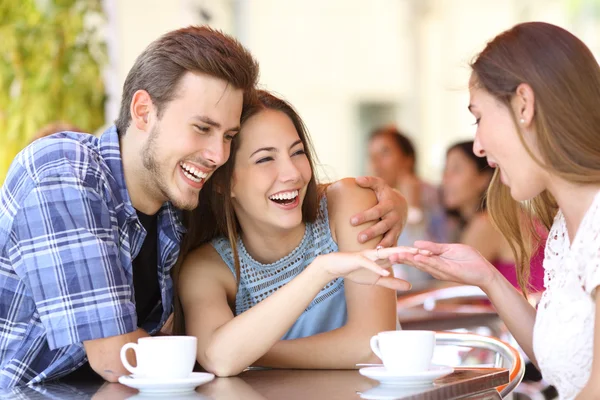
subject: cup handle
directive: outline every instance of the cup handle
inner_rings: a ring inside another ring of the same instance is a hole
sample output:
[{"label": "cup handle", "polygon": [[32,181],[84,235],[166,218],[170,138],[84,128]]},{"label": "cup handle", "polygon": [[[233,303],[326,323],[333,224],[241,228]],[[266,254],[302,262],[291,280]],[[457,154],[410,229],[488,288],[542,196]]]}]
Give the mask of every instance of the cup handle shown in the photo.
[{"label": "cup handle", "polygon": [[379,348],[379,342],[377,334],[370,339],[370,346],[372,350],[375,354],[380,360],[384,360],[383,359],[381,352]]},{"label": "cup handle", "polygon": [[137,343],[129,342],[131,343],[127,343],[121,348],[120,353],[121,362],[127,370],[133,374],[137,374],[139,371],[139,367],[134,367],[128,362],[126,353],[128,349],[132,349],[136,355],[136,359],[137,357],[137,350],[138,346]]}]

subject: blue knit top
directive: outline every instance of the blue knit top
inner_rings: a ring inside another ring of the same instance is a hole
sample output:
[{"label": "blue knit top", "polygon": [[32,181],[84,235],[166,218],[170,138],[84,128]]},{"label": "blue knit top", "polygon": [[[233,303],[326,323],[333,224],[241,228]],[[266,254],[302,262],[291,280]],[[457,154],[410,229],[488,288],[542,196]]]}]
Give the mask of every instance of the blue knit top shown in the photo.
[{"label": "blue knit top", "polygon": [[[321,199],[317,218],[315,222],[306,224],[305,233],[301,242],[291,253],[271,264],[263,264],[254,259],[247,251],[241,239],[238,240],[238,252],[240,260],[240,276],[235,305],[235,314],[238,315],[249,309],[263,300],[300,274],[318,255],[326,254],[338,251],[338,245],[334,242],[330,229],[327,208],[327,199],[325,195]],[[289,330],[282,339],[294,339],[310,336],[342,327],[347,322],[347,313],[343,278],[338,278],[328,283],[316,296]],[[212,241],[213,246],[228,266],[233,274],[236,275],[232,249],[227,238],[221,237]]]}]

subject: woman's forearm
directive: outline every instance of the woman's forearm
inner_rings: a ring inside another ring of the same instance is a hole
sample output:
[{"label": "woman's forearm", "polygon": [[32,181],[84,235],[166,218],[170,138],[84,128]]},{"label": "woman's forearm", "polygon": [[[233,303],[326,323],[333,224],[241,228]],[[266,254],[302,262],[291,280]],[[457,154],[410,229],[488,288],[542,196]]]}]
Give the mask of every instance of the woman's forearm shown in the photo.
[{"label": "woman's forearm", "polygon": [[[346,291],[348,310],[348,320],[346,324],[339,328],[308,337],[289,340],[280,340],[262,357],[254,364],[258,366],[284,368],[313,369],[354,369],[357,363],[377,363],[381,361],[372,353],[370,346],[371,337],[382,331],[395,330],[397,325],[396,300],[396,295],[393,290],[361,286],[346,281]],[[367,308],[360,310],[356,309],[356,302],[367,303]]]},{"label": "woman's forearm", "polygon": [[488,287],[482,288],[489,298],[496,309],[500,317],[506,325],[508,329],[532,362],[536,363],[535,357],[533,351],[533,331],[536,315],[536,310],[519,291],[516,290],[500,273],[496,271],[494,280]]},{"label": "woman's forearm", "polygon": [[204,368],[220,376],[229,376],[237,374],[250,365],[267,352],[285,333],[294,323],[327,282],[333,278],[323,271],[318,262],[314,262],[299,275],[260,303],[221,326],[214,332],[204,353],[204,357],[198,360]]},{"label": "woman's forearm", "polygon": [[253,364],[257,366],[279,368],[312,369],[354,369],[357,363],[376,363],[380,362],[370,349],[369,341],[371,336],[377,334],[377,329],[371,334],[366,335],[359,333],[351,333],[347,325],[338,329],[303,338],[290,340],[280,340],[263,356]]}]

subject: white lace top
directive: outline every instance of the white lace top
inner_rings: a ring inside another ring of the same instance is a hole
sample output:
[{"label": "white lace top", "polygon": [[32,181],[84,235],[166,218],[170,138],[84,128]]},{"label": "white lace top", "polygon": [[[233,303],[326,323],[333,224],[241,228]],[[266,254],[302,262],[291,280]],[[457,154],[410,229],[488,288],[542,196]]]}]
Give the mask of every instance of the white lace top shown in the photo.
[{"label": "white lace top", "polygon": [[547,240],[544,263],[545,273],[544,284],[546,290],[542,297],[538,308],[533,337],[534,352],[544,379],[557,388],[560,399],[573,399],[581,391],[588,381],[592,367],[595,312],[595,289],[600,283],[600,191],[594,199],[583,219],[571,245],[569,241],[565,220],[561,210],[556,216]]}]

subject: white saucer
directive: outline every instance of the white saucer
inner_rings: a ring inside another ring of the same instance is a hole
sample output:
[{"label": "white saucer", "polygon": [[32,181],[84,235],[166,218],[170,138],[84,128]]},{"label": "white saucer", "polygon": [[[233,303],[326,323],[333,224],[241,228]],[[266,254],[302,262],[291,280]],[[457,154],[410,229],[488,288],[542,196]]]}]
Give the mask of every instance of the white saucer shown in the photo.
[{"label": "white saucer", "polygon": [[454,371],[453,367],[433,365],[426,371],[400,373],[388,371],[385,367],[373,367],[361,368],[359,371],[360,374],[367,377],[378,381],[386,385],[395,385],[414,386],[431,384],[436,379],[449,374]]},{"label": "white saucer", "polygon": [[120,383],[129,387],[137,389],[142,393],[147,394],[164,394],[193,392],[196,387],[213,380],[215,376],[210,373],[193,372],[187,378],[171,379],[161,379],[140,377],[134,375],[122,376],[118,379]]}]

